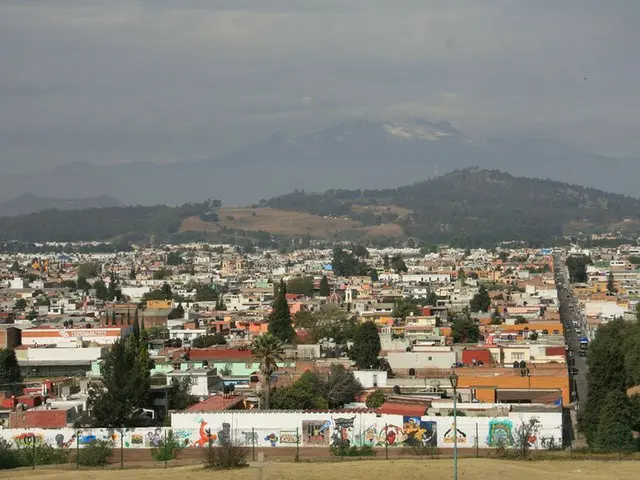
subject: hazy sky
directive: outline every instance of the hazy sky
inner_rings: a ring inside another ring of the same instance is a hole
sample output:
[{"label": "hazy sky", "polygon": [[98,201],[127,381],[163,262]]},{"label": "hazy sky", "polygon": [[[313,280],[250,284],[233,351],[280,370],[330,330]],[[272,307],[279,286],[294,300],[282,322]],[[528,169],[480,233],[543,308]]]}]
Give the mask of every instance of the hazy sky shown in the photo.
[{"label": "hazy sky", "polygon": [[640,87],[640,0],[466,0],[136,0],[0,0],[0,164],[4,172],[33,170],[78,161],[101,163],[141,160],[166,161],[215,155],[279,131],[289,134],[305,133],[350,118],[380,118],[411,115],[436,120],[446,119],[472,138],[519,134],[553,137],[592,151],[640,157]]}]

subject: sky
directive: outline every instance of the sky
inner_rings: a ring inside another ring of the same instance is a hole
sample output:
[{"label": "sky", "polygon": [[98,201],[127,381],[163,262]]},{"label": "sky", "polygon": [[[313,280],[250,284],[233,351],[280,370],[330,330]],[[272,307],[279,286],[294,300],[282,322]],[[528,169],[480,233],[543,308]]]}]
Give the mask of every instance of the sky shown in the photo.
[{"label": "sky", "polygon": [[640,75],[640,0],[145,0],[0,0],[0,166],[4,173],[37,171],[72,162],[111,163],[142,161],[164,162],[214,156],[279,132],[289,135],[303,134],[351,119],[385,120],[412,116],[447,121],[473,139],[508,136],[550,137],[593,152],[640,158],[638,79]]}]

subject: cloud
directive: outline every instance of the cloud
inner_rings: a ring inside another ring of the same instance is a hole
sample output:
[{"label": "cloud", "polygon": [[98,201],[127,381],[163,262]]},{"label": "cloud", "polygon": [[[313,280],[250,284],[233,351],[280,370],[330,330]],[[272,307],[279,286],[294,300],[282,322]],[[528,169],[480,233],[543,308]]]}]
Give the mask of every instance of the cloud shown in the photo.
[{"label": "cloud", "polygon": [[0,167],[13,170],[38,168],[73,161],[163,160],[205,156],[245,144],[279,130],[294,134],[358,116],[415,115],[451,120],[466,133],[491,136],[514,131],[548,132],[589,149],[640,153],[640,140],[632,132],[639,119],[640,105],[635,83],[640,67],[635,59],[640,36],[635,27],[640,2],[620,0],[613,9],[604,2],[521,0],[426,2],[418,0],[190,0],[112,0],[103,3],[89,0],[5,1],[0,4],[0,104]]}]

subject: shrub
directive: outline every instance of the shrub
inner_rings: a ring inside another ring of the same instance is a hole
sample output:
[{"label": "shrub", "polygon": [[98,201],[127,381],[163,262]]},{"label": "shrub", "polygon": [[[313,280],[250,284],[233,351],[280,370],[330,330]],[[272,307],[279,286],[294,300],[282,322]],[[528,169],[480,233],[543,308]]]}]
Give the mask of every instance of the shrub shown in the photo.
[{"label": "shrub", "polygon": [[80,465],[93,467],[98,466],[104,466],[108,464],[108,460],[113,451],[113,445],[111,441],[103,440],[94,440],[80,450],[78,462]]},{"label": "shrub", "polygon": [[375,450],[370,446],[366,445],[361,447],[353,446],[349,446],[349,442],[342,442],[337,445],[330,448],[330,453],[335,456],[345,457],[364,457],[375,456],[376,454]]},{"label": "shrub", "polygon": [[0,438],[0,469],[9,469],[16,468],[20,466],[18,451],[12,448],[12,443]]},{"label": "shrub", "polygon": [[247,456],[247,450],[242,446],[233,442],[226,442],[218,446],[214,446],[210,444],[205,453],[205,465],[207,468],[226,469],[230,469],[239,468],[247,466],[246,460]]},{"label": "shrub", "polygon": [[30,466],[34,464],[34,455],[35,457],[35,465],[51,465],[68,463],[69,459],[69,452],[65,449],[56,448],[46,443],[38,443],[35,447],[29,446],[18,449],[19,461],[22,466]]},{"label": "shrub", "polygon": [[183,447],[181,443],[174,435],[172,430],[168,430],[166,438],[166,443],[163,438],[158,444],[158,447],[151,450],[151,454],[154,459],[158,461],[163,461],[176,459],[178,454],[182,449]]}]

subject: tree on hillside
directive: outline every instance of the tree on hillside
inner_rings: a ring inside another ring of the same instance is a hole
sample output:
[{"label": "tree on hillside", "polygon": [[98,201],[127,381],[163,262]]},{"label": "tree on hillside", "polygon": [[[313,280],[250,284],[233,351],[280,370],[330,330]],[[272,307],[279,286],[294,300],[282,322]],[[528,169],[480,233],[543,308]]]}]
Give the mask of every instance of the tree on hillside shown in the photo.
[{"label": "tree on hillside", "polygon": [[461,267],[458,271],[458,276],[457,274],[458,282],[459,280],[462,285],[465,285],[466,279],[466,274],[465,270]]},{"label": "tree on hillside", "polygon": [[11,392],[15,394],[21,390],[22,377],[14,349],[9,348],[0,349],[0,389]]},{"label": "tree on hillside", "polygon": [[367,321],[360,324],[354,332],[353,341],[353,346],[349,352],[350,358],[355,362],[358,369],[368,369],[377,368],[379,364],[378,356],[381,349],[381,343],[377,328],[374,322]]},{"label": "tree on hillside", "polygon": [[77,279],[76,284],[78,289],[83,291],[86,293],[90,288],[91,290],[91,286],[87,280],[86,277],[80,276],[78,276]]},{"label": "tree on hillside", "polygon": [[107,301],[108,299],[108,289],[105,283],[102,279],[99,279],[95,281],[93,285],[93,289],[95,289],[96,293],[96,298],[103,301]]},{"label": "tree on hillside", "polygon": [[321,384],[323,395],[328,404],[328,408],[332,409],[341,407],[348,403],[353,402],[358,394],[362,393],[362,386],[359,381],[355,378],[353,373],[340,364],[335,364],[330,367],[329,373]]},{"label": "tree on hillside", "polygon": [[274,391],[272,401],[272,408],[276,409],[297,410],[339,408],[354,401],[362,391],[362,387],[351,372],[341,365],[332,365],[328,374],[324,374],[308,371],[304,372],[293,384],[281,387]]},{"label": "tree on hillside", "polygon": [[276,389],[273,393],[271,408],[279,410],[324,410],[328,408],[328,403],[322,394],[322,382],[320,377],[317,373],[309,371],[305,371],[297,380],[290,385],[283,386]]},{"label": "tree on hillside", "polygon": [[627,386],[627,374],[625,366],[625,344],[625,340],[633,335],[631,331],[631,325],[621,319],[616,319],[599,327],[595,337],[589,346],[587,380],[589,394],[584,408],[580,410],[579,421],[580,430],[585,433],[589,446],[596,446],[596,440],[597,428],[601,418],[601,411],[608,393],[614,390],[625,391]]},{"label": "tree on hillside", "polygon": [[90,389],[88,402],[91,409],[91,417],[95,426],[116,428],[121,427],[132,427],[140,425],[141,419],[140,412],[142,408],[147,408],[150,403],[150,362],[146,343],[139,342],[131,335],[126,341],[120,340],[116,341],[100,366],[102,381],[102,386],[95,386]]},{"label": "tree on hillside", "polygon": [[265,409],[269,410],[270,406],[271,381],[270,380],[271,376],[277,369],[277,362],[284,360],[284,348],[280,340],[275,336],[269,333],[258,336],[254,339],[252,345],[252,352],[253,358],[259,362],[260,366],[261,379],[265,400]]},{"label": "tree on hillside", "polygon": [[454,343],[478,343],[480,336],[479,327],[473,319],[471,319],[469,315],[463,314],[458,314],[454,319],[451,328],[452,339]]},{"label": "tree on hillside", "polygon": [[374,268],[372,268],[369,275],[372,282],[376,282],[379,280],[379,276],[377,270]]},{"label": "tree on hillside", "polygon": [[437,306],[438,297],[436,293],[433,290],[429,289],[425,301],[425,305],[433,306]]},{"label": "tree on hillside", "polygon": [[373,392],[367,396],[366,403],[367,408],[380,408],[384,403],[386,399],[385,391],[378,389]]},{"label": "tree on hillside", "polygon": [[470,307],[471,311],[476,312],[487,312],[491,305],[491,300],[487,291],[483,284],[481,285],[478,292],[473,297],[470,302]]},{"label": "tree on hillside", "polygon": [[273,303],[272,310],[269,316],[269,323],[268,328],[269,332],[275,336],[281,341],[287,343],[293,340],[295,336],[295,330],[293,329],[291,316],[289,306],[286,297],[287,290],[284,281],[281,281],[278,291]]},{"label": "tree on hillside", "polygon": [[615,283],[614,279],[613,272],[610,271],[607,278],[607,286],[606,286],[608,295],[614,295],[617,291],[615,287]]},{"label": "tree on hillside", "polygon": [[363,260],[369,257],[369,253],[367,249],[363,245],[360,244],[356,245],[352,248],[352,254],[356,257],[362,260]]},{"label": "tree on hillside", "polygon": [[[305,328],[309,331],[311,341],[318,342],[324,339],[332,339],[336,345],[344,345],[353,338],[358,325],[356,318],[336,305],[329,304],[323,306],[316,311],[305,315],[300,315],[301,324],[299,326]],[[298,319],[298,313],[295,318]]]},{"label": "tree on hillside", "polygon": [[585,283],[587,280],[587,265],[591,264],[592,262],[590,257],[583,255],[572,255],[567,258],[566,264],[569,271],[570,283]]},{"label": "tree on hillside", "polygon": [[177,252],[169,252],[167,255],[166,264],[172,266],[176,266],[181,265],[185,262],[181,255]]},{"label": "tree on hillside", "polygon": [[191,388],[193,384],[193,380],[190,377],[186,376],[181,378],[173,377],[171,381],[171,391],[169,395],[169,408],[172,410],[183,410],[185,409],[194,403],[194,398],[191,394]]},{"label": "tree on hillside", "polygon": [[366,263],[363,262],[361,258],[339,247],[335,247],[333,250],[332,263],[332,268],[335,275],[348,277],[350,276],[363,275],[367,275],[367,268]]},{"label": "tree on hillside", "polygon": [[19,310],[23,311],[27,307],[27,303],[25,299],[23,298],[18,298],[14,304],[13,309],[15,310]]},{"label": "tree on hillside", "polygon": [[387,271],[389,270],[391,266],[391,262],[389,257],[386,253],[383,258],[383,267],[385,271]]},{"label": "tree on hillside", "polygon": [[304,277],[297,277],[292,279],[287,282],[287,292],[303,295],[307,297],[312,297],[314,293],[314,282],[313,277],[306,276]]},{"label": "tree on hillside", "polygon": [[394,307],[392,314],[393,318],[400,318],[404,320],[409,316],[421,314],[421,305],[416,299],[412,297],[402,298],[395,302]]},{"label": "tree on hillside", "polygon": [[327,276],[323,275],[319,285],[319,296],[324,297],[328,297],[330,293],[330,289]]},{"label": "tree on hillside", "polygon": [[632,417],[629,399],[624,391],[618,390],[612,390],[606,394],[603,404],[600,409],[600,416],[595,433],[593,445],[597,450],[606,452],[617,451],[626,451],[635,450],[636,446],[631,427]]},{"label": "tree on hillside", "polygon": [[400,255],[397,255],[392,259],[391,264],[391,268],[396,271],[396,273],[406,272],[409,270],[408,269],[404,260]]},{"label": "tree on hillside", "polygon": [[205,302],[216,301],[218,297],[216,290],[209,285],[199,285],[196,287],[195,302]]}]

